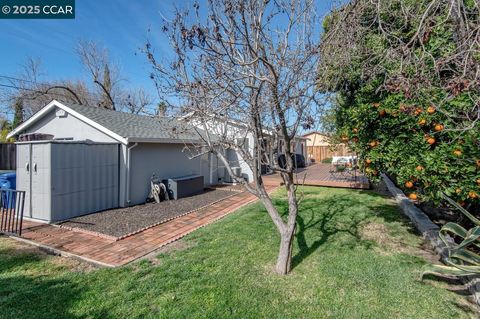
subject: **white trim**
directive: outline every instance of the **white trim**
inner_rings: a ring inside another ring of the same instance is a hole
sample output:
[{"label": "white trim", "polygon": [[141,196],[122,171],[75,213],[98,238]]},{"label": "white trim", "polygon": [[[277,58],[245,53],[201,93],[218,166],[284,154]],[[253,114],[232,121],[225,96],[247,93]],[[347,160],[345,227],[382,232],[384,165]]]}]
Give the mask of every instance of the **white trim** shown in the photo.
[{"label": "white trim", "polygon": [[202,140],[198,139],[186,139],[166,138],[138,138],[132,137],[134,138],[128,138],[126,139],[128,143],[153,143],[172,144],[197,144]]},{"label": "white trim", "polygon": [[129,144],[128,143],[127,139],[117,134],[94,121],[77,112],[65,105],[55,100],[53,100],[43,108],[29,119],[20,125],[6,136],[10,138],[18,134],[22,131],[28,127],[55,107],[62,109],[69,113],[73,116],[93,127],[125,145]]},{"label": "white trim", "polygon": [[52,100],[52,101],[31,117],[26,121],[21,124],[7,135],[7,139],[11,138],[19,133],[36,121],[36,120],[40,118],[54,107],[55,104],[58,103],[56,100]]}]

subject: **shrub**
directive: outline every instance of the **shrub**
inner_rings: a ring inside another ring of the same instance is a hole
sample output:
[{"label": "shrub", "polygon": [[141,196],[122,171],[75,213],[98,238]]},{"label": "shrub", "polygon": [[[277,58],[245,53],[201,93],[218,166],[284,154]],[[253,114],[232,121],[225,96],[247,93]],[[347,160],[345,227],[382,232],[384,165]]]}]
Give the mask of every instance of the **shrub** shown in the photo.
[{"label": "shrub", "polygon": [[323,59],[319,66],[319,90],[336,93],[335,105],[337,140],[348,143],[359,156],[361,169],[374,181],[379,179],[378,171],[383,171],[396,176],[397,182],[409,194],[420,201],[441,201],[443,192],[474,213],[478,214],[480,190],[480,134],[478,117],[480,113],[479,65],[480,55],[468,54],[465,48],[471,46],[478,47],[478,36],[469,25],[479,23],[478,6],[471,5],[471,1],[458,1],[461,8],[467,15],[459,16],[457,10],[452,10],[447,2],[424,0],[415,1],[397,0],[383,2],[377,7],[375,2],[361,0],[348,4],[330,15],[321,45]]},{"label": "shrub", "polygon": [[[468,230],[456,223],[450,222],[443,226],[440,232],[440,237],[447,247],[448,251],[448,256],[445,260],[446,266],[440,265],[431,265],[426,268],[422,275],[431,274],[443,276],[446,275],[463,276],[480,274],[480,255],[477,253],[480,246],[480,221],[450,198],[444,195],[446,200],[468,218],[475,226]],[[448,237],[446,237],[451,235],[462,240],[457,245]]]}]

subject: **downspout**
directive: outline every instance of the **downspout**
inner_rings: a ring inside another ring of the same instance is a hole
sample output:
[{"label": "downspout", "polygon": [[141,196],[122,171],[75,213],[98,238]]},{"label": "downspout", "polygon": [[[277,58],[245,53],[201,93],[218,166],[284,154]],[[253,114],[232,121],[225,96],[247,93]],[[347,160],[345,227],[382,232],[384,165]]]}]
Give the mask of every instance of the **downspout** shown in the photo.
[{"label": "downspout", "polygon": [[137,146],[138,146],[138,141],[131,146],[127,148],[126,170],[126,198],[127,206],[130,206],[130,164],[131,150]]}]

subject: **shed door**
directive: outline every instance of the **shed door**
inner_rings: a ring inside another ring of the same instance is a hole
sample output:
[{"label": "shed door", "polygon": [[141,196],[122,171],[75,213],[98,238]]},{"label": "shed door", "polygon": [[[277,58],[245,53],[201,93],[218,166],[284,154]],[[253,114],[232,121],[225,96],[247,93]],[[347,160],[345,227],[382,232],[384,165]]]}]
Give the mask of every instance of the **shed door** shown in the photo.
[{"label": "shed door", "polygon": [[32,144],[31,154],[31,204],[33,217],[39,219],[49,221],[51,220],[50,211],[51,211],[50,206],[51,203],[50,198],[51,191],[50,156],[50,144]]},{"label": "shed door", "polygon": [[16,147],[17,166],[16,173],[16,189],[21,191],[25,191],[25,195],[24,216],[32,217],[31,212],[31,169],[32,165],[31,160],[31,144],[17,144]]}]

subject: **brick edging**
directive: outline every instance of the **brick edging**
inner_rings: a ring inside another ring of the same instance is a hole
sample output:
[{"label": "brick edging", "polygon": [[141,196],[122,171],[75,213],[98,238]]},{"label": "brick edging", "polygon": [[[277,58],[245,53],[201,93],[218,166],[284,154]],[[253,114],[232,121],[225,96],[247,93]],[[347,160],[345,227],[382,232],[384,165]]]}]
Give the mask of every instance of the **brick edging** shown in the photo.
[{"label": "brick edging", "polygon": [[27,239],[21,237],[8,235],[8,237],[14,240],[28,244],[34,246],[47,253],[47,254],[71,258],[86,262],[95,266],[100,267],[114,268],[115,265],[110,264],[99,261],[86,257],[76,254],[68,252],[46,245]]}]

